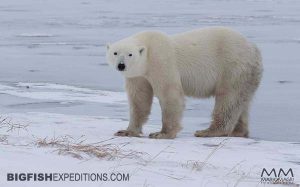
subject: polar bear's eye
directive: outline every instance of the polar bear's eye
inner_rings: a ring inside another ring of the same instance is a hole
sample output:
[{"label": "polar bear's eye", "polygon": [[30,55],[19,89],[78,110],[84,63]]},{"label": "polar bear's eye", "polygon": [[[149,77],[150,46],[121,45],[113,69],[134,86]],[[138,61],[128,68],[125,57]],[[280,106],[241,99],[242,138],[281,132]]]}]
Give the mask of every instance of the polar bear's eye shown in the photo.
[{"label": "polar bear's eye", "polygon": [[117,55],[117,52],[114,52],[114,55]]},{"label": "polar bear's eye", "polygon": [[127,55],[131,57],[133,55],[130,53],[131,54]]}]

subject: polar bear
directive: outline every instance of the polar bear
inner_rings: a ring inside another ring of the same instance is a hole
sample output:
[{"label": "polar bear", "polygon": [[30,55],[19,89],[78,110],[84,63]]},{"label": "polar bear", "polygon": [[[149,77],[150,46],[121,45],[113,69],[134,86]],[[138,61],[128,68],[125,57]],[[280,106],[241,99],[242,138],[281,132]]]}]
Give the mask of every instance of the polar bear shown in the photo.
[{"label": "polar bear", "polygon": [[119,131],[114,135],[121,136],[139,136],[142,132],[142,126],[147,120],[151,110],[152,101],[154,96],[158,98],[162,113],[162,128],[160,132],[150,133],[149,138],[166,139],[173,139],[180,130],[182,114],[185,106],[184,96],[199,98],[215,97],[215,104],[212,116],[213,119],[209,128],[205,130],[200,130],[195,132],[196,137],[234,136],[241,137],[248,137],[248,122],[249,104],[253,96],[259,85],[262,75],[263,70],[261,56],[260,52],[256,46],[240,34],[226,27],[210,27],[173,35],[167,35],[163,33],[155,31],[148,31],[139,33],[114,43],[107,45],[107,50],[106,57],[109,64],[118,71],[123,74],[126,80],[126,87],[130,108],[130,119],[128,129]]}]

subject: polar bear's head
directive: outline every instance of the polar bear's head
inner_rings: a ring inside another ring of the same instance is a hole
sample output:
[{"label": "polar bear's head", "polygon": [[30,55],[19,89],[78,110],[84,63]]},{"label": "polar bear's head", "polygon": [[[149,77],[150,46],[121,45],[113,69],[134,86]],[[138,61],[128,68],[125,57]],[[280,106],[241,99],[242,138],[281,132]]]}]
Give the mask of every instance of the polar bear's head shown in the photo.
[{"label": "polar bear's head", "polygon": [[129,41],[125,40],[127,41],[120,41],[113,44],[108,44],[107,47],[106,57],[109,64],[111,66],[121,73],[126,77],[135,77],[144,75],[146,70],[147,55],[145,46],[141,46],[134,43],[134,42]]}]

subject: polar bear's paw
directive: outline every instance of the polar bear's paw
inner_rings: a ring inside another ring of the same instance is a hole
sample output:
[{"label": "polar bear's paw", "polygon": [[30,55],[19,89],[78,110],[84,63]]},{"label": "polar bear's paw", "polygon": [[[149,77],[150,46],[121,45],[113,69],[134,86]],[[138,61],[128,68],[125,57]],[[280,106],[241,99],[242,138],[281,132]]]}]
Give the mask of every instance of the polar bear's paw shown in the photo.
[{"label": "polar bear's paw", "polygon": [[172,133],[154,132],[156,133],[151,133],[149,134],[149,138],[156,139],[174,139],[176,136],[176,134]]},{"label": "polar bear's paw", "polygon": [[194,135],[197,137],[217,137],[224,136],[228,136],[228,133],[218,130],[212,129],[206,129],[204,130],[200,130],[196,131]]},{"label": "polar bear's paw", "polygon": [[117,136],[121,136],[136,137],[140,137],[140,134],[133,131],[125,130],[120,130],[113,135]]}]

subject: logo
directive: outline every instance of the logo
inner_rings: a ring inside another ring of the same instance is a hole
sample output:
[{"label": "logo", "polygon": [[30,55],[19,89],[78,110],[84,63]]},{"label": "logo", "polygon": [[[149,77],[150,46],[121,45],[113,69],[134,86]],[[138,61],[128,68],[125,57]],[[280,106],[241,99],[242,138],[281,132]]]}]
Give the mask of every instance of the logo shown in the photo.
[{"label": "logo", "polygon": [[268,170],[265,168],[264,167],[261,173],[261,183],[266,184],[294,184],[294,174],[292,169],[290,168],[287,170],[282,169],[284,168],[277,169],[273,168]]}]

